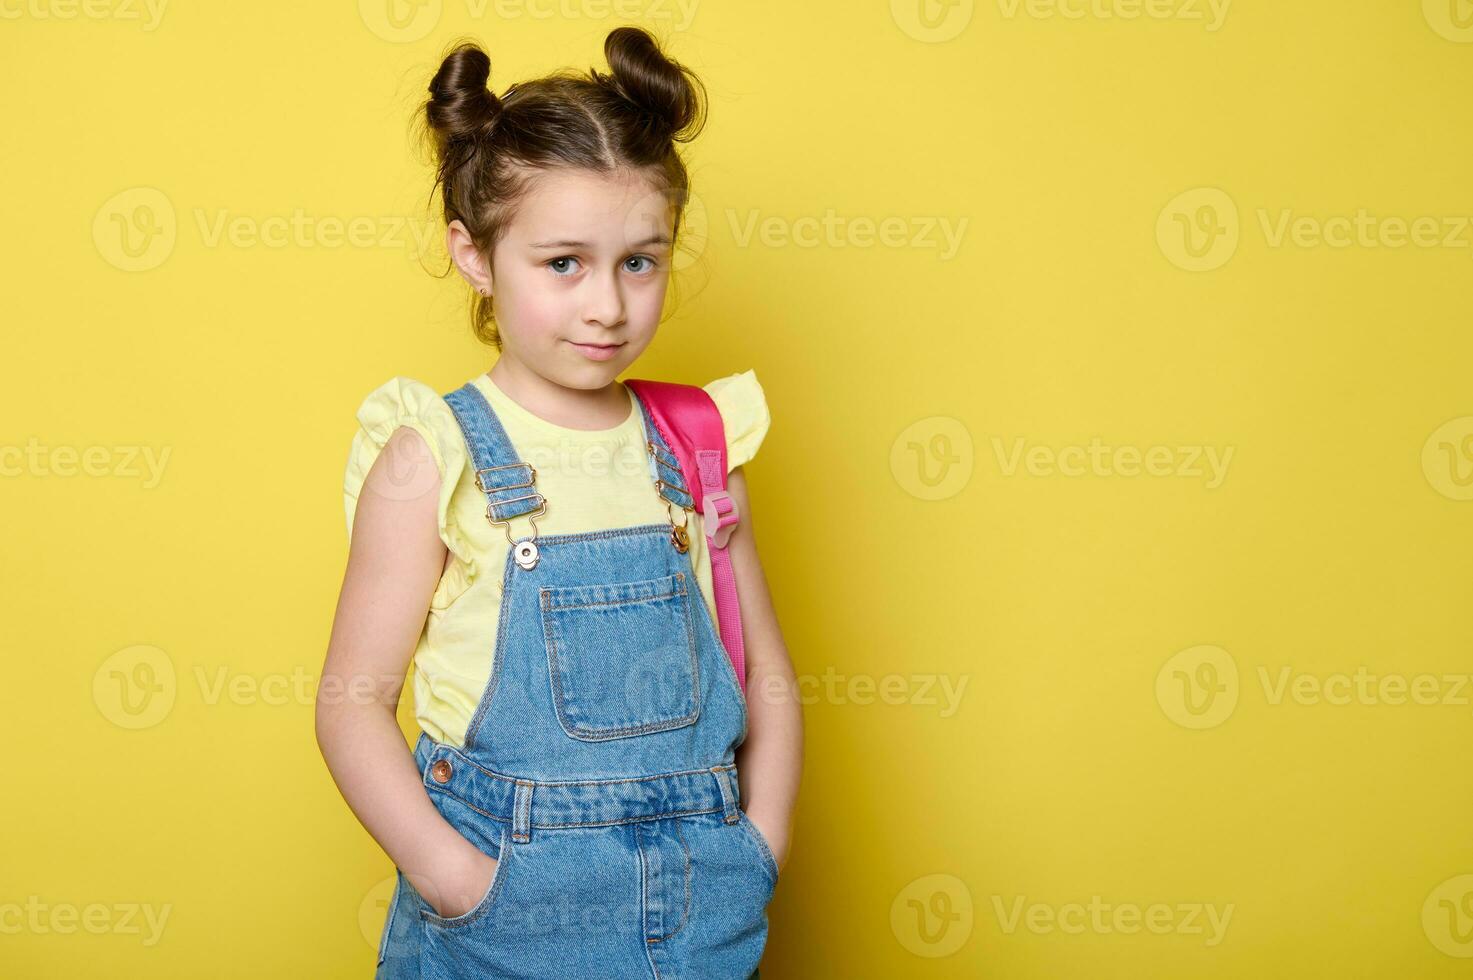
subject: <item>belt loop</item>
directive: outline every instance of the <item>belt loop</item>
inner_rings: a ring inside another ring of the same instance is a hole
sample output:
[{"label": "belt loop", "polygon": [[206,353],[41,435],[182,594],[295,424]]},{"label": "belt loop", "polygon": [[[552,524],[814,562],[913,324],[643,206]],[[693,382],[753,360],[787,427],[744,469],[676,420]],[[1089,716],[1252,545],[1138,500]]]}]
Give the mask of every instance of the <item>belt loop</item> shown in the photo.
[{"label": "belt loop", "polygon": [[512,832],[511,837],[514,843],[527,843],[530,839],[530,813],[534,783],[524,780],[517,780],[513,803],[512,824]]},{"label": "belt loop", "polygon": [[730,824],[738,822],[740,817],[738,790],[732,776],[735,767],[729,766],[717,766],[710,770],[716,778],[722,799],[724,823]]}]

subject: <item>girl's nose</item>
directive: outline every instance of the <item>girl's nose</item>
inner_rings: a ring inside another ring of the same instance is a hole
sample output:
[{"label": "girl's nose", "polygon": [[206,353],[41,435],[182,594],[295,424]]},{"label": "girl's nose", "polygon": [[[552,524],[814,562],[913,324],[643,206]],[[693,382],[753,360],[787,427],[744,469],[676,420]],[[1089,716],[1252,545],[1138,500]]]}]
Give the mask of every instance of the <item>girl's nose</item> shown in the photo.
[{"label": "girl's nose", "polygon": [[588,282],[588,290],[583,317],[586,323],[608,327],[616,326],[623,322],[624,310],[623,298],[616,275],[592,276]]}]

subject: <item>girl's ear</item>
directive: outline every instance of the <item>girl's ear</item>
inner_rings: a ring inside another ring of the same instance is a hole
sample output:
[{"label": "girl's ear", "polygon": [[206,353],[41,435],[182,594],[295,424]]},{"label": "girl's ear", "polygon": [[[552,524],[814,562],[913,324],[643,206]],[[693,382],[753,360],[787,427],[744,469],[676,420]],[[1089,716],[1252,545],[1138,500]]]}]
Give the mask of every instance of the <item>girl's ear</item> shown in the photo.
[{"label": "girl's ear", "polygon": [[489,263],[475,244],[467,227],[457,218],[448,224],[446,240],[447,250],[462,275],[470,285],[484,296],[490,296],[493,290],[493,283],[489,268]]}]

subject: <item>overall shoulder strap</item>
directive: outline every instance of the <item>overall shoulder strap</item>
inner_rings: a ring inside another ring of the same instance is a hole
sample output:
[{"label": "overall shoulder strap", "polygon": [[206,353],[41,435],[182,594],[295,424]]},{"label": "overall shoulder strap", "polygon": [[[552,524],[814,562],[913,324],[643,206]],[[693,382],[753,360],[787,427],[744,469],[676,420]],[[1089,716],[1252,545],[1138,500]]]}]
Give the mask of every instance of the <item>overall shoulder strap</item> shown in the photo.
[{"label": "overall shoulder strap", "polygon": [[739,601],[727,546],[732,529],[741,517],[726,488],[728,458],[723,421],[712,397],[700,386],[634,379],[625,382],[645,407],[647,415],[679,461],[695,509],[702,513],[702,525],[707,538],[720,634],[742,691],[745,692],[744,646]]},{"label": "overall shoulder strap", "polygon": [[537,516],[545,511],[546,499],[535,489],[535,469],[520,458],[491,406],[473,382],[468,382],[443,396],[459,424],[473,462],[476,486],[487,496],[487,520],[494,524],[507,522],[514,517],[538,511]]}]

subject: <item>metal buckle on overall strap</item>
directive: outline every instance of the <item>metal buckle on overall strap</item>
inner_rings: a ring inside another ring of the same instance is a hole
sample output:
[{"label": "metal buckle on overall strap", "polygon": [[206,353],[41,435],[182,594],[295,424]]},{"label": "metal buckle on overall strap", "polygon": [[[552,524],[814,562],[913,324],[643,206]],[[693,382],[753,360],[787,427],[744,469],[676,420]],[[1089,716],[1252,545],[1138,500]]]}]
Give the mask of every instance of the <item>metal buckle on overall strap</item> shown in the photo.
[{"label": "metal buckle on overall strap", "polygon": [[[687,553],[689,546],[688,525],[692,508],[680,507],[686,516],[684,522],[679,525],[675,524],[671,507],[672,502],[664,493],[666,486],[677,490],[681,489],[665,481],[656,474],[654,484],[667,508],[667,518],[671,526],[670,537],[671,543],[679,553]],[[651,440],[646,440],[647,451],[652,461],[652,470],[657,474],[659,459],[655,443]]]},{"label": "metal buckle on overall strap", "polygon": [[[531,493],[504,500],[488,501],[486,516],[489,523],[503,526],[516,564],[524,570],[530,570],[536,566],[539,558],[539,551],[535,542],[538,534],[534,518],[546,514],[546,498],[535,490]],[[484,493],[489,494],[495,491],[534,487],[536,478],[535,468],[530,464],[518,462],[479,469],[475,473],[475,485]],[[541,502],[537,509],[520,516],[527,516],[532,528],[532,537],[519,540],[512,539],[510,519],[500,520],[494,516],[494,506],[514,503],[538,498]],[[525,467],[530,475],[527,482],[488,487],[482,475],[497,470],[520,468]]]}]

